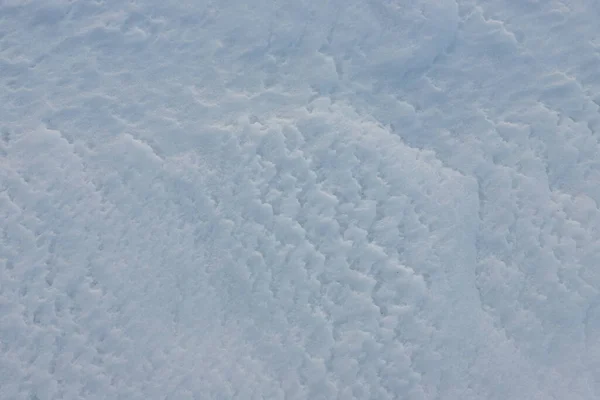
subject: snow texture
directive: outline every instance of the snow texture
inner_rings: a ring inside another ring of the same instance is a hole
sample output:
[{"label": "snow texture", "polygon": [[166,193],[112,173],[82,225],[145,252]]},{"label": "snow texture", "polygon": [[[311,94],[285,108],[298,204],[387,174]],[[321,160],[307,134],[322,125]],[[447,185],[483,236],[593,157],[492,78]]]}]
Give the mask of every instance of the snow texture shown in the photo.
[{"label": "snow texture", "polygon": [[0,9],[0,399],[326,399],[575,400],[600,399],[600,3],[596,0],[251,0],[1,0]]}]

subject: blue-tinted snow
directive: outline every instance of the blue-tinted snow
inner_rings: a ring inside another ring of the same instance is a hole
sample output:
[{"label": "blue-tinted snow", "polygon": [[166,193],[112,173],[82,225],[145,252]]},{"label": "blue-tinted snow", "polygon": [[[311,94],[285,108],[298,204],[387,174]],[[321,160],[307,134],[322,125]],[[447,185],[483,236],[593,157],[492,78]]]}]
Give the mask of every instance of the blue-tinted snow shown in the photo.
[{"label": "blue-tinted snow", "polygon": [[600,399],[600,37],[598,1],[447,0],[242,1],[4,0],[0,10],[0,399],[59,399]]}]

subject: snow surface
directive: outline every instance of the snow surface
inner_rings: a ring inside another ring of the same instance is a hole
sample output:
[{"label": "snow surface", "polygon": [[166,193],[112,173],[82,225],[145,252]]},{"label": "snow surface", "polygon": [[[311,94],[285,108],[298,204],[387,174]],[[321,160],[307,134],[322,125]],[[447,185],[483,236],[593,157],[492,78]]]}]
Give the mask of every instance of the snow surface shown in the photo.
[{"label": "snow surface", "polygon": [[0,399],[499,399],[599,399],[600,393],[600,3],[596,0],[214,0],[2,0],[0,8]]}]

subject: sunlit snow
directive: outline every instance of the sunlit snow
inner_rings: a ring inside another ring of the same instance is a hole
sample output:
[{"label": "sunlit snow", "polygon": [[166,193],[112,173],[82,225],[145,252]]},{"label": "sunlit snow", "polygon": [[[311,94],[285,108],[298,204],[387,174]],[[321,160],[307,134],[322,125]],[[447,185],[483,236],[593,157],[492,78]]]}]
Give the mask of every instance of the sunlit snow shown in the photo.
[{"label": "sunlit snow", "polygon": [[0,400],[93,399],[221,399],[592,400],[600,398],[600,5],[597,0],[556,1],[514,0],[137,0],[2,0],[0,8]]}]

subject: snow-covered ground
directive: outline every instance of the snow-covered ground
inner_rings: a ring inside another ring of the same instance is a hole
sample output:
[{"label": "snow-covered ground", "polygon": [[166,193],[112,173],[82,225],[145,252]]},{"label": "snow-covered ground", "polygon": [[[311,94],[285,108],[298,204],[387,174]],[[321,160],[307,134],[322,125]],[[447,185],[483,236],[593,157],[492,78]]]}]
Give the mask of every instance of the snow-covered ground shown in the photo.
[{"label": "snow-covered ground", "polygon": [[136,0],[1,0],[0,9],[0,399],[225,399],[590,400],[600,398],[600,5],[597,0]]}]

